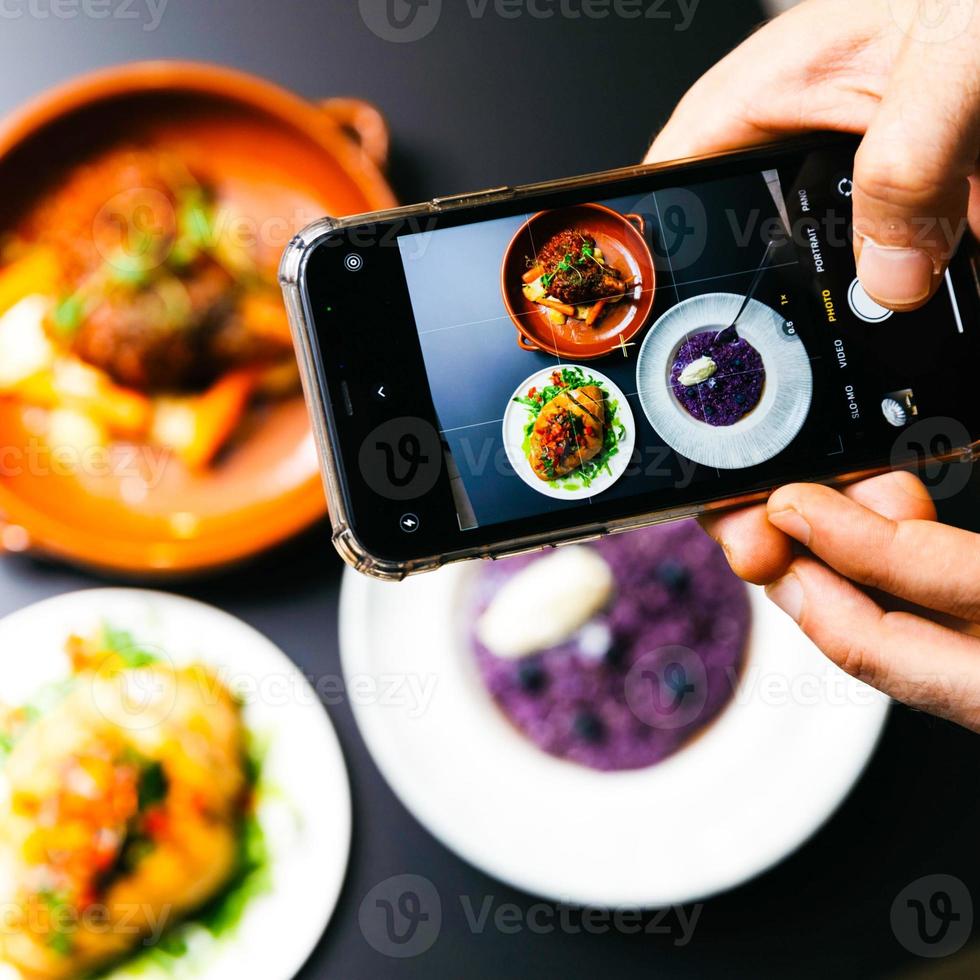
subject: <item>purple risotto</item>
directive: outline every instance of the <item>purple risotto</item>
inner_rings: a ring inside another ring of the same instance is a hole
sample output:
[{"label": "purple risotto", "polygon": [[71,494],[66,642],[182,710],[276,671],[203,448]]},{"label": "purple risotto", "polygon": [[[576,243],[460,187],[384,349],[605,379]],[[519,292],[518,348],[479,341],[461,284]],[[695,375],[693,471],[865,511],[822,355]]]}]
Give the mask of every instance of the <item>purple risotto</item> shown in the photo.
[{"label": "purple risotto", "polygon": [[730,699],[737,683],[751,618],[746,588],[730,571],[719,547],[692,521],[609,537],[593,544],[567,547],[538,556],[523,556],[483,566],[476,574],[469,611],[470,635],[478,667],[489,692],[514,726],[545,752],[604,771],[639,769],[663,761],[714,719]]},{"label": "purple risotto", "polygon": [[729,343],[714,344],[716,331],[712,330],[693,335],[679,347],[670,375],[672,390],[682,405],[694,418],[714,426],[729,426],[739,421],[757,406],[761,397],[765,379],[765,372],[761,356],[753,346],[741,337]]}]

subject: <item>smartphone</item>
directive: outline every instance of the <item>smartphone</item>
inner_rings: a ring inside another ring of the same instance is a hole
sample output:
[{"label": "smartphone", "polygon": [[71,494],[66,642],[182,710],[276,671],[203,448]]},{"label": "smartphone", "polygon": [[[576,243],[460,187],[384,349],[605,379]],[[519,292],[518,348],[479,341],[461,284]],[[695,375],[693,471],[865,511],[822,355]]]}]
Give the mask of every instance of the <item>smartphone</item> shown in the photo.
[{"label": "smartphone", "polygon": [[497,558],[760,500],[787,481],[843,482],[899,466],[969,459],[980,436],[980,403],[973,381],[980,361],[980,283],[976,242],[962,243],[937,294],[924,309],[899,315],[874,303],[857,280],[851,242],[853,137],[826,136],[663,166],[640,166],[543,184],[503,187],[368,215],[322,220],[294,239],[284,256],[281,275],[321,459],[336,547],[347,562],[364,572],[390,580],[474,557]]}]

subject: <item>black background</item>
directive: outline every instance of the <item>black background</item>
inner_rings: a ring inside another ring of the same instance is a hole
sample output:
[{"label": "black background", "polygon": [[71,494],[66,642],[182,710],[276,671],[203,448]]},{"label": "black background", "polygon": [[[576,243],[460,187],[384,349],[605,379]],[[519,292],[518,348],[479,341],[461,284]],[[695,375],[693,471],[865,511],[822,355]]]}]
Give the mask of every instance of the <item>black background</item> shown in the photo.
[{"label": "black background", "polygon": [[[375,101],[391,119],[396,144],[391,179],[404,201],[624,165],[637,159],[686,87],[762,19],[755,2],[702,0],[689,31],[674,31],[677,21],[648,21],[471,17],[463,0],[445,0],[441,21],[428,38],[408,45],[381,41],[366,28],[353,1],[170,0],[158,30],[143,31],[145,21],[0,17],[1,110],[9,109],[55,82],[100,65],[159,56],[221,61],[266,75],[310,97],[355,94]],[[410,818],[379,778],[345,704],[331,709],[350,764],[355,804],[355,835],[350,874],[333,923],[303,977],[444,977],[860,977],[890,975],[914,961],[892,935],[888,910],[900,889],[923,874],[942,872],[956,875],[976,894],[980,879],[977,832],[980,821],[980,740],[950,725],[896,708],[866,776],[840,811],[805,847],[764,877],[706,904],[690,945],[675,949],[672,937],[471,932],[461,909],[463,895],[478,909],[486,896],[527,907],[535,902],[476,872],[447,852]],[[339,673],[336,616],[341,567],[322,527],[277,552],[220,580],[177,586],[178,590],[230,610],[269,635],[310,674]],[[377,882],[404,872],[427,876],[442,894],[444,920],[440,939],[418,959],[393,960],[372,950],[357,927],[360,900]],[[21,558],[0,563],[0,614],[53,594],[99,583],[87,575]],[[947,517],[963,521],[975,511],[975,488],[944,504]],[[624,813],[622,826],[594,828],[596,833],[638,832]],[[665,842],[665,846],[696,849],[696,839]]]}]

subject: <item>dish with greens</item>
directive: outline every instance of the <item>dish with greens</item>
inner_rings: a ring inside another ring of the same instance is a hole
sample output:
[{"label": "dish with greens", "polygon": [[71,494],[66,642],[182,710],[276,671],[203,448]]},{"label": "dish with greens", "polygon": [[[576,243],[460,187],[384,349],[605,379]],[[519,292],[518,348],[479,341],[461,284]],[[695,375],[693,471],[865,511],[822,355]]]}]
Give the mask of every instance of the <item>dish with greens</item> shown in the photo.
[{"label": "dish with greens", "polygon": [[575,365],[542,370],[526,380],[512,397],[503,420],[504,443],[511,466],[524,481],[540,493],[560,499],[577,499],[595,496],[605,491],[619,479],[629,464],[635,441],[635,428],[632,414],[625,395],[609,378],[596,371]]},{"label": "dish with greens", "polygon": [[[342,761],[318,700],[298,672],[259,648],[266,641],[247,631],[244,648],[226,628],[219,659],[196,653],[211,629],[189,631],[194,619],[218,617],[248,631],[229,617],[183,599],[136,592],[110,590],[62,596],[0,621],[0,645],[5,650],[43,616],[51,624],[35,641],[39,670],[23,670],[37,686],[30,693],[12,665],[0,665],[0,899],[6,912],[0,928],[0,976],[44,980],[96,977],[211,977],[248,974],[248,959],[262,957],[261,976],[289,980],[312,949],[329,917],[346,863],[349,832],[349,800]],[[312,746],[324,751],[335,799],[308,793],[290,758]],[[254,924],[278,921],[276,951],[247,951]],[[302,894],[310,895],[316,911],[297,913],[292,903]],[[280,710],[271,712],[272,678]],[[326,881],[327,903],[315,896]]]},{"label": "dish with greens", "polygon": [[178,157],[160,150],[135,146],[113,150],[75,169],[0,246],[0,398],[46,413],[43,429],[51,443],[83,449],[129,444],[145,445],[175,458],[192,471],[207,470],[246,429],[246,417],[263,404],[297,394],[298,380],[289,331],[273,268],[262,262],[238,210]]}]

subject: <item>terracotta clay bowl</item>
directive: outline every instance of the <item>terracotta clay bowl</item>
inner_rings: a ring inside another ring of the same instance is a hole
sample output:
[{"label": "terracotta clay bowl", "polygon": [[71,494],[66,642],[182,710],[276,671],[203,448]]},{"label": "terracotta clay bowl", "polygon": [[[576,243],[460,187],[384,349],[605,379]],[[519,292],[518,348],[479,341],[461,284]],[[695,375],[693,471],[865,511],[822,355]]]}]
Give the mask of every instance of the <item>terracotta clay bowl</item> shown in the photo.
[{"label": "terracotta clay bowl", "polygon": [[[537,213],[517,231],[506,251],[501,270],[501,286],[505,306],[518,332],[518,342],[525,350],[539,350],[572,360],[589,360],[605,356],[619,349],[647,324],[653,307],[655,286],[654,260],[644,234],[644,220],[639,214],[624,215],[598,204],[585,204]],[[554,326],[539,305],[528,300],[524,294],[522,277],[532,263],[537,250],[552,236],[564,230],[587,232],[593,236],[609,264],[634,278],[636,285],[626,298],[610,308],[594,327],[569,318],[563,326]]]},{"label": "terracotta clay bowl", "polygon": [[[182,158],[257,228],[259,260],[273,269],[293,233],[322,214],[341,215],[391,207],[396,201],[381,172],[387,152],[387,129],[380,114],[368,104],[349,98],[310,103],[260,79],[234,71],[201,64],[161,62],[127,65],[81,78],[47,93],[0,124],[0,185],[7,189],[0,204],[0,236],[8,233],[73,167],[115,146],[159,147]],[[309,423],[301,395],[274,404],[249,424],[215,466],[199,473],[168,464],[157,482],[134,481],[131,475],[65,473],[49,463],[28,406],[0,398],[0,442],[6,454],[0,470],[0,550],[31,550],[111,573],[135,576],[197,573],[236,562],[286,539],[323,516],[326,510]]]}]

